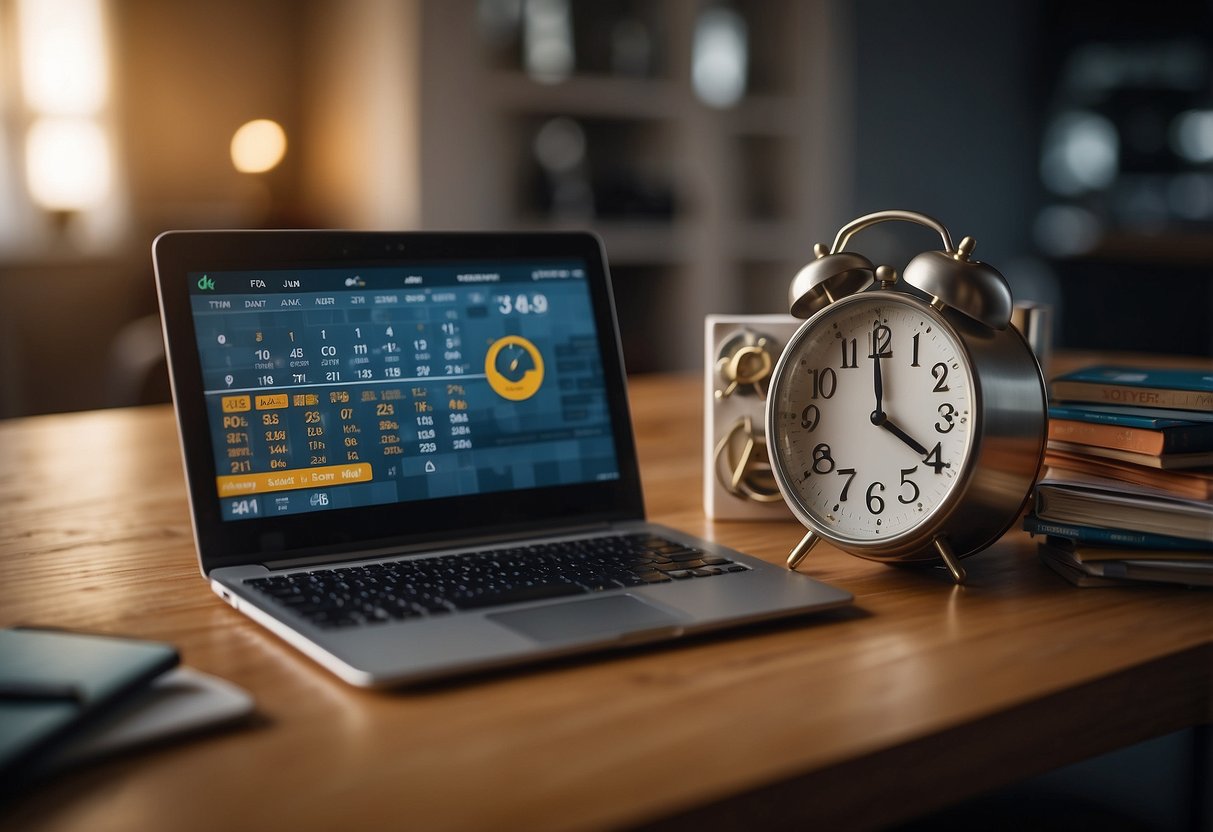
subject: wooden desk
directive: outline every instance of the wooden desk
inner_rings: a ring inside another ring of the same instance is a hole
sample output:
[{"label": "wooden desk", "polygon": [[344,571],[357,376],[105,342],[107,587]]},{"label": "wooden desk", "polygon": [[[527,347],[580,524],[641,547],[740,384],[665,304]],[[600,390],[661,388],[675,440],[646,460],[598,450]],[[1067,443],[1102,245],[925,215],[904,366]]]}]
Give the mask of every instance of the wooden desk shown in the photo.
[{"label": "wooden desk", "polygon": [[[172,413],[166,406],[20,419],[0,424],[0,624],[45,624],[168,640],[180,646],[185,663],[238,683],[256,695],[259,717],[248,727],[123,757],[70,774],[0,808],[0,827],[16,830],[193,829],[589,829],[661,822],[670,826],[866,828],[911,816],[1012,780],[1213,718],[1213,595],[1175,588],[1074,589],[1040,564],[1027,536],[1015,531],[986,552],[967,560],[969,585],[954,588],[945,573],[890,569],[819,545],[802,568],[856,594],[854,609],[682,644],[569,662],[411,693],[366,692],[347,686],[215,598],[197,572]],[[701,512],[699,379],[649,377],[633,382],[633,403],[650,516],[780,563],[802,532],[795,523],[712,523]]]}]

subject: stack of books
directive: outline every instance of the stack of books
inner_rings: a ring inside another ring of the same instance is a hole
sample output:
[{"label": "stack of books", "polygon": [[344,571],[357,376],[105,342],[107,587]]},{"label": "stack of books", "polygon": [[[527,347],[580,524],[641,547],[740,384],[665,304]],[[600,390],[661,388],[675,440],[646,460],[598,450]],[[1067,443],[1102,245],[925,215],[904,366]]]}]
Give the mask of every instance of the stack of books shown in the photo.
[{"label": "stack of books", "polygon": [[1039,548],[1042,561],[1075,584],[1089,586],[1142,581],[1213,587],[1213,370],[1160,370],[1118,366],[1095,366],[1057,377],[1051,382],[1046,475],[1037,486],[1033,511],[1024,518],[1024,529],[1045,537]]}]

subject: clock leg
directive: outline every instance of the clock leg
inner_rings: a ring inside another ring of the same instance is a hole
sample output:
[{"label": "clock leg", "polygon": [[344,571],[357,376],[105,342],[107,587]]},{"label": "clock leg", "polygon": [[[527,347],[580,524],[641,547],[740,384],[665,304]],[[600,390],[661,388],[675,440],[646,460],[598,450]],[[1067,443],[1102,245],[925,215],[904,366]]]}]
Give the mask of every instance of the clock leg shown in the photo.
[{"label": "clock leg", "polygon": [[814,532],[809,531],[791,552],[787,560],[787,565],[788,569],[795,570],[801,562],[820,539]]},{"label": "clock leg", "polygon": [[964,583],[966,575],[964,568],[960,565],[951,548],[943,536],[937,536],[933,541],[933,546],[954,578],[955,583],[959,585]]}]

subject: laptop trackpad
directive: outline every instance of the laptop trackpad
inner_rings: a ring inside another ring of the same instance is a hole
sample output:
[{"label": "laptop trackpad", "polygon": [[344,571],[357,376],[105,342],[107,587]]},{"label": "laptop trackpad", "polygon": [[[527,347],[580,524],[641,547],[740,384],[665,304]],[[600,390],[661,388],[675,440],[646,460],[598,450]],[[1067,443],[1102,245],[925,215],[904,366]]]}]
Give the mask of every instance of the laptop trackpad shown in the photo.
[{"label": "laptop trackpad", "polygon": [[485,617],[514,631],[540,642],[575,641],[648,631],[660,628],[672,628],[679,624],[678,618],[631,596],[619,595],[566,602],[522,610],[492,614]]}]

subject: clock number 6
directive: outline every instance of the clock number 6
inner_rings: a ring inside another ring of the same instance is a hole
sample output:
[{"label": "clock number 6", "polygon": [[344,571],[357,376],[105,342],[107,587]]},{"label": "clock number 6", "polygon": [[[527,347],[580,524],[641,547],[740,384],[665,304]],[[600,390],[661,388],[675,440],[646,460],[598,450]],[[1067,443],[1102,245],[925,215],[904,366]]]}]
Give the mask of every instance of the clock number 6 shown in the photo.
[{"label": "clock number 6", "polygon": [[881,496],[873,494],[873,491],[877,489],[882,492],[886,490],[882,482],[877,481],[872,483],[867,490],[866,494],[867,506],[870,513],[874,515],[878,515],[882,513],[885,507],[885,502]]}]

